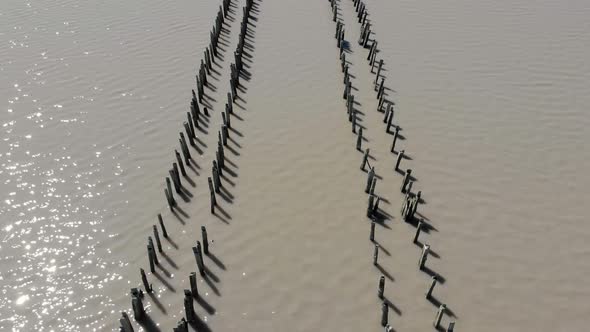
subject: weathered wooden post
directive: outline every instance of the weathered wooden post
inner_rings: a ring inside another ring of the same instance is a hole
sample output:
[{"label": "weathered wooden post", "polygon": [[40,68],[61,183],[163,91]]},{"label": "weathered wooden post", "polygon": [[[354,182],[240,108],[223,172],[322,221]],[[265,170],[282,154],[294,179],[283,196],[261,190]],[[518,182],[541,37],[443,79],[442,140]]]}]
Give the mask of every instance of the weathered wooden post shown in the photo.
[{"label": "weathered wooden post", "polygon": [[455,322],[453,321],[451,322],[450,322],[447,328],[446,332],[453,332],[454,330]]},{"label": "weathered wooden post", "polygon": [[384,275],[383,277],[382,275],[379,280],[378,294],[378,298],[383,299],[384,297],[385,279]]},{"label": "weathered wooden post", "polygon": [[391,108],[388,113],[389,115],[387,120],[386,133],[388,133],[390,132],[390,128],[392,125],[392,123],[394,115],[394,112]]},{"label": "weathered wooden post", "polygon": [[148,236],[148,246],[151,251],[153,255],[154,264],[159,265],[159,261],[156,254],[152,238],[151,236]]},{"label": "weathered wooden post", "polygon": [[208,182],[210,193],[210,210],[213,215],[215,211],[216,202],[216,199],[212,181],[211,177],[208,177]]},{"label": "weathered wooden post", "polygon": [[395,166],[395,170],[398,171],[399,171],[399,166],[403,157],[405,150],[400,150],[402,151],[399,151]]},{"label": "weathered wooden post", "polygon": [[375,266],[378,265],[378,260],[379,248],[379,244],[375,244],[374,247],[373,263]]},{"label": "weathered wooden post", "polygon": [[177,179],[176,175],[173,170],[169,170],[170,179],[171,178],[172,178],[174,186],[176,193],[181,194],[181,187]]},{"label": "weathered wooden post", "polygon": [[182,175],[185,176],[187,176],[186,171],[182,162],[181,156],[177,150],[175,150],[175,156]]},{"label": "weathered wooden post", "polygon": [[365,169],[365,167],[368,162],[368,158],[370,150],[370,149],[367,148],[365,151],[361,165],[360,169],[364,171]]},{"label": "weathered wooden post", "polygon": [[382,199],[378,196],[376,196],[377,198],[375,203],[373,207],[373,212],[371,213],[375,214],[377,213],[379,208],[379,204],[381,200]]},{"label": "weathered wooden post", "polygon": [[187,166],[191,164],[188,163],[188,159],[192,159],[191,156],[190,152],[186,143],[186,141],[183,133],[181,132],[179,133],[181,144],[181,148],[184,150],[186,162]]},{"label": "weathered wooden post", "polygon": [[433,326],[437,329],[439,328],[442,317],[443,316],[446,309],[446,305],[445,304],[441,304],[436,314],[435,321],[434,319]]},{"label": "weathered wooden post", "polygon": [[195,322],[196,320],[196,315],[194,309],[193,297],[190,290],[185,289],[184,292],[184,303],[185,315],[188,322]]},{"label": "weathered wooden post", "polygon": [[161,253],[163,252],[162,247],[159,236],[158,230],[156,225],[153,225],[153,229],[154,237],[156,240],[156,244],[159,252]]},{"label": "weathered wooden post", "polygon": [[367,181],[365,189],[365,192],[368,193],[370,192],[373,182],[373,179],[375,175],[375,168],[373,167],[371,167],[368,173]]},{"label": "weathered wooden post", "polygon": [[368,203],[367,212],[366,210],[367,217],[371,218],[374,210],[373,209],[374,196],[373,195],[369,195],[368,198]]},{"label": "weathered wooden post", "polygon": [[370,241],[374,242],[375,228],[375,221],[373,221],[371,222],[370,231],[370,235],[369,237]]},{"label": "weathered wooden post", "polygon": [[395,126],[394,131],[393,139],[390,151],[393,153],[395,152],[395,147],[398,136],[399,131],[399,127],[397,126]]},{"label": "weathered wooden post", "polygon": [[376,177],[373,177],[372,182],[370,187],[369,192],[370,195],[374,195],[374,190],[375,192],[377,179]]},{"label": "weathered wooden post", "polygon": [[382,303],[382,311],[381,324],[384,328],[387,325],[388,321],[388,309],[389,309],[388,305],[384,300]]},{"label": "weathered wooden post", "polygon": [[191,291],[191,292],[194,297],[198,297],[199,293],[198,294],[197,281],[196,272],[191,272],[189,276]]},{"label": "weathered wooden post", "polygon": [[413,241],[413,243],[418,243],[418,238],[420,234],[421,230],[423,226],[423,220],[420,220],[417,225],[415,235]]},{"label": "weathered wooden post", "polygon": [[374,83],[376,86],[379,78],[380,78],[380,74],[382,67],[383,63],[383,59],[380,59],[377,70],[376,76],[374,82]]},{"label": "weathered wooden post", "polygon": [[148,283],[147,277],[143,268],[140,268],[140,272],[142,280],[142,282],[147,293],[152,293],[153,291],[152,285]]},{"label": "weathered wooden post", "polygon": [[205,268],[201,265],[201,261],[199,255],[200,254],[199,249],[201,249],[195,246],[196,247],[192,247],[193,253],[194,256],[196,261],[199,272],[202,276],[205,276],[204,269]]},{"label": "weathered wooden post", "polygon": [[165,227],[164,224],[161,214],[158,214],[158,218],[160,226],[161,227],[164,238],[168,238],[168,235]]},{"label": "weathered wooden post", "polygon": [[430,250],[430,246],[426,244],[424,244],[419,262],[419,269],[422,270],[423,270],[425,264]]},{"label": "weathered wooden post", "polygon": [[203,243],[203,251],[205,255],[209,255],[209,245],[208,240],[207,231],[205,226],[201,226],[202,239]]},{"label": "weathered wooden post", "polygon": [[172,189],[170,179],[169,177],[166,177],[166,184],[169,197],[170,202],[171,200],[172,206],[175,206],[176,204],[175,200],[172,193]]},{"label": "weathered wooden post", "polygon": [[402,193],[406,193],[406,187],[411,178],[412,169],[407,169],[404,176],[400,189],[400,190]]},{"label": "weathered wooden post", "polygon": [[362,139],[362,128],[359,128],[358,135],[357,133],[356,149],[359,151],[361,151]]},{"label": "weathered wooden post", "polygon": [[136,321],[142,321],[145,317],[145,310],[142,302],[140,298],[136,296],[132,296],[132,308],[134,313],[134,317]]}]

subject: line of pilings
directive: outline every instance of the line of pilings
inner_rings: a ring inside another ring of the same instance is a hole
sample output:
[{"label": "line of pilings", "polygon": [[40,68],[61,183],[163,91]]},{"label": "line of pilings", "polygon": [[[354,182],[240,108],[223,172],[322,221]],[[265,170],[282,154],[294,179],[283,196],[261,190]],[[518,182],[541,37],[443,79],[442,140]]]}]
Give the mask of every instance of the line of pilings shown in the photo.
[{"label": "line of pilings", "polygon": [[[384,63],[383,59],[377,60],[378,42],[375,38],[371,39],[372,31],[367,9],[365,3],[360,0],[353,0],[357,20],[361,27],[358,43],[362,48],[369,49],[367,60],[375,77],[373,81],[374,89],[378,101],[377,111],[384,114],[383,121],[386,133],[393,133],[393,138],[390,151],[396,155],[394,171],[403,175],[400,191],[405,194],[401,210],[402,219],[407,223],[417,225],[413,239],[413,243],[420,244],[422,249],[418,261],[418,270],[425,270],[425,266],[431,247],[427,244],[421,244],[418,239],[421,231],[428,227],[423,218],[417,220],[416,213],[421,200],[421,190],[414,193],[412,189],[414,180],[411,169],[401,170],[400,165],[404,156],[405,150],[396,150],[396,143],[399,135],[400,127],[394,123],[394,102],[386,98],[385,77],[381,75]],[[380,248],[375,241],[375,223],[379,213],[380,196],[375,194],[377,179],[375,168],[371,166],[369,160],[370,152],[368,148],[362,150],[363,133],[362,128],[357,128],[357,113],[354,108],[354,97],[349,73],[350,67],[346,60],[345,45],[344,24],[338,17],[339,6],[337,0],[329,0],[332,12],[332,19],[336,24],[335,36],[339,53],[342,71],[344,75],[344,88],[343,97],[346,101],[346,107],[348,119],[352,127],[352,131],[356,136],[356,149],[363,153],[360,169],[367,172],[367,179],[364,190],[368,195],[368,202],[366,214],[371,222],[370,226],[369,239],[373,244],[373,264],[377,267]],[[381,301],[381,325],[388,331],[394,331],[388,320],[389,302],[384,296],[385,282],[385,277],[381,275],[378,282],[378,297]],[[442,318],[447,310],[446,304],[433,301],[432,293],[438,280],[437,275],[433,275],[430,281],[425,294],[425,298],[438,305],[433,325],[439,331]],[[454,330],[455,322],[450,321],[445,331],[450,332]]]},{"label": "line of pilings", "polygon": [[[219,59],[218,43],[224,22],[228,15],[232,0],[222,0],[220,7],[210,34],[210,42],[204,52],[196,78],[196,93],[193,88],[190,104],[190,109],[187,113],[187,121],[183,122],[183,130],[179,134],[180,153],[176,149],[173,163],[165,182],[166,186],[164,190],[166,201],[171,211],[175,209],[178,203],[174,193],[180,196],[184,195],[181,178],[188,177],[185,166],[190,167],[193,160],[189,145],[195,147],[197,138],[195,128],[199,128],[201,121],[200,117],[210,117],[209,111],[205,105],[205,88],[208,83],[208,79],[211,74],[213,64]],[[161,235],[168,240],[168,232],[161,214],[158,214],[158,222],[152,226],[152,235],[148,236],[147,247],[148,266],[151,273],[156,274],[156,267],[160,265],[159,255],[165,255],[160,236]],[[149,294],[155,292],[144,269],[140,268],[140,276],[144,290],[137,287],[130,289],[131,305],[135,320],[141,324],[148,320],[143,302],[145,293]],[[184,291],[184,299],[185,315],[172,330],[188,332],[188,324],[194,323],[198,320],[193,305],[193,298],[199,300],[196,278],[196,273],[191,273],[189,277],[191,289]],[[193,249],[199,273],[204,276],[207,270],[204,263],[203,255],[209,255],[209,241],[206,228],[202,225],[201,230],[202,247],[199,240]],[[119,320],[121,332],[133,332],[134,329],[128,314],[123,311]],[[252,0],[247,0],[248,8],[252,7]],[[204,106],[202,112],[199,105]]]}]

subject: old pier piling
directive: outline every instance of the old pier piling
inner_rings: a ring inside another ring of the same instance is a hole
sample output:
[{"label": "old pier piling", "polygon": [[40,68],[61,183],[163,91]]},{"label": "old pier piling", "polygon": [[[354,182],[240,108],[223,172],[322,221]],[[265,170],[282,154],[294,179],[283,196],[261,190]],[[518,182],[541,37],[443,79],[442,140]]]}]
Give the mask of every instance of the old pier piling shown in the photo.
[{"label": "old pier piling", "polygon": [[198,297],[198,296],[197,279],[196,272],[191,272],[189,276],[191,291],[191,292],[194,297]]},{"label": "old pier piling", "polygon": [[383,299],[384,297],[385,279],[384,275],[383,277],[382,275],[379,280],[378,289],[378,297],[379,299]]}]

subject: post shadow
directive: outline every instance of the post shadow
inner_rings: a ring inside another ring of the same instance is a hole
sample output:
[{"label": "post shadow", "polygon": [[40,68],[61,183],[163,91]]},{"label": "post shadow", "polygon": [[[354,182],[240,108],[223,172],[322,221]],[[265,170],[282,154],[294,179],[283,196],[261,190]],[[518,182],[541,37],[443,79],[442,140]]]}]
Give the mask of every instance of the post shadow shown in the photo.
[{"label": "post shadow", "polygon": [[161,330],[156,324],[150,316],[146,313],[144,318],[142,320],[138,321],[136,320],[137,323],[147,332],[161,332]]},{"label": "post shadow", "polygon": [[169,242],[171,246],[175,248],[177,251],[179,247],[178,246],[171,238],[169,234],[167,238],[164,238]]},{"label": "post shadow", "polygon": [[176,263],[164,252],[161,252],[160,255],[161,256],[167,261],[169,265],[173,267],[174,269],[178,269],[178,267]]},{"label": "post shadow", "polygon": [[386,297],[385,296],[384,302],[395,312],[400,316],[402,315],[402,311],[390,300]]},{"label": "post shadow", "polygon": [[161,281],[171,292],[176,293],[176,289],[164,278],[157,272],[154,272],[153,275]]},{"label": "post shadow", "polygon": [[226,267],[220,259],[214,254],[210,251],[208,255],[208,256],[220,269],[225,270],[226,270]]},{"label": "post shadow", "polygon": [[214,307],[207,302],[202,296],[198,295],[196,298],[196,302],[210,315],[216,314],[215,313],[216,311]]},{"label": "post shadow", "polygon": [[391,274],[380,265],[382,264],[377,263],[376,267],[381,273],[391,281],[393,282],[395,280]]},{"label": "post shadow", "polygon": [[197,316],[195,314],[196,318],[196,321],[189,322],[189,325],[195,330],[193,331],[204,332],[211,332],[211,330],[208,325]]},{"label": "post shadow", "polygon": [[154,304],[163,314],[167,314],[167,312],[165,308],[161,302],[154,293],[148,293],[148,296],[149,294],[151,300]]},{"label": "post shadow", "polygon": [[427,266],[422,267],[422,271],[429,275],[431,277],[436,277],[438,281],[438,283],[443,284],[444,284],[446,280],[444,277],[437,273]]},{"label": "post shadow", "polygon": [[204,281],[207,283],[210,288],[217,296],[221,296],[221,294],[219,290],[211,280],[207,276],[203,277]]}]

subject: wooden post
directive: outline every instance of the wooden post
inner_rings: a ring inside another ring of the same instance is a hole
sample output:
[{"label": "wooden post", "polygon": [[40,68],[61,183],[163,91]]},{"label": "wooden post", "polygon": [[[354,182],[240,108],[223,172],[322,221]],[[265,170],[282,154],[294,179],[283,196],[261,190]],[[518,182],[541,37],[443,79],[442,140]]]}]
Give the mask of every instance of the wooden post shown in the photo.
[{"label": "wooden post", "polygon": [[453,321],[451,322],[450,322],[447,328],[446,332],[453,332],[454,330],[455,322]]},{"label": "wooden post", "polygon": [[368,203],[367,212],[367,217],[371,218],[372,217],[373,209],[374,196],[373,195],[369,195],[368,198]]},{"label": "wooden post", "polygon": [[[224,166],[224,160],[223,149],[219,149],[216,152],[217,165],[219,166],[217,170],[218,175],[221,176],[223,175],[223,171],[222,170]],[[222,186],[221,184],[221,180],[220,182],[220,186]]]},{"label": "wooden post", "polygon": [[190,152],[186,143],[186,141],[183,133],[181,132],[178,134],[180,135],[181,145],[185,152],[185,159],[187,159],[186,164],[189,165],[188,160],[188,159],[192,159],[191,156]]},{"label": "wooden post", "polygon": [[151,236],[148,236],[148,243],[149,251],[150,249],[153,254],[154,262],[157,265],[159,265],[159,261],[156,254],[152,238]]},{"label": "wooden post", "polygon": [[174,185],[174,186],[176,193],[181,194],[181,187],[177,180],[176,175],[175,175],[173,170],[169,170],[170,177],[172,178]]},{"label": "wooden post", "polygon": [[379,280],[378,294],[378,298],[383,299],[384,297],[385,279],[384,275],[383,277],[382,275]]},{"label": "wooden post", "polygon": [[191,146],[195,146],[195,141],[194,143],[193,135],[191,133],[190,128],[187,122],[183,122],[183,125],[185,129],[189,142]]},{"label": "wooden post", "polygon": [[377,70],[376,76],[374,82],[374,83],[376,86],[379,78],[380,78],[380,74],[382,67],[383,63],[383,59],[380,59]]},{"label": "wooden post", "polygon": [[395,170],[397,171],[399,170],[399,166],[403,157],[405,150],[401,150],[398,154],[398,155],[395,166]]},{"label": "wooden post", "polygon": [[209,245],[208,240],[207,231],[205,226],[201,226],[202,239],[203,243],[203,251],[205,255],[209,255]]},{"label": "wooden post", "polygon": [[373,167],[371,167],[368,173],[367,181],[365,189],[366,194],[367,193],[369,193],[373,183],[373,179],[375,175],[375,168]]},{"label": "wooden post", "polygon": [[355,133],[356,133],[356,119],[357,121],[356,115],[356,111],[353,111],[352,114],[352,132]]},{"label": "wooden post", "polygon": [[142,282],[147,293],[152,293],[153,291],[152,285],[148,283],[147,277],[143,268],[140,268],[140,272],[142,280]]},{"label": "wooden post", "polygon": [[161,214],[158,214],[158,218],[160,226],[161,227],[164,238],[168,238],[168,235],[165,227],[164,224]]},{"label": "wooden post", "polygon": [[356,149],[359,151],[361,151],[362,139],[362,128],[359,128],[358,135],[357,133]]},{"label": "wooden post", "polygon": [[189,127],[190,131],[190,135],[192,138],[196,138],[196,135],[194,127],[194,122],[193,120],[190,112],[187,112],[187,120]]},{"label": "wooden post", "polygon": [[376,177],[373,177],[372,180],[369,190],[369,194],[372,195],[373,195],[376,187],[376,183],[377,179]]},{"label": "wooden post", "polygon": [[143,306],[143,304],[140,298],[135,296],[132,296],[132,306],[134,314],[134,317],[136,321],[142,321],[145,317],[145,310]]},{"label": "wooden post", "polygon": [[173,202],[169,193],[167,189],[164,189],[165,196],[170,210],[172,210],[174,206],[174,202]]},{"label": "wooden post", "polygon": [[181,157],[179,153],[175,148],[175,158],[176,156],[177,163],[180,168],[181,173],[183,176],[187,176],[186,171],[182,162],[182,161]]},{"label": "wooden post", "polygon": [[211,177],[208,177],[208,182],[210,193],[210,210],[212,214],[215,212],[216,200],[215,194]]},{"label": "wooden post", "polygon": [[446,305],[445,304],[441,304],[437,312],[435,319],[433,323],[433,326],[437,329],[439,328],[442,317],[443,316],[446,309]]},{"label": "wooden post", "polygon": [[153,273],[155,273],[155,269],[154,254],[153,254],[151,249],[149,245],[147,247],[150,270]]},{"label": "wooden post", "polygon": [[205,269],[203,257],[202,249],[200,241],[197,241],[197,245],[196,247],[197,249],[198,259],[200,263],[202,270],[199,271],[202,276],[205,276]]},{"label": "wooden post", "polygon": [[407,185],[410,180],[411,175],[412,171],[411,169],[407,169],[405,174],[401,185],[400,190],[402,193],[406,193],[406,187]]},{"label": "wooden post", "polygon": [[172,168],[174,176],[176,180],[177,183],[178,181],[178,184],[181,188],[181,181],[180,174],[178,170],[178,165],[177,163],[173,163],[173,168]]},{"label": "wooden post", "polygon": [[362,162],[360,168],[360,169],[364,171],[365,169],[365,165],[367,164],[368,160],[369,152],[371,150],[367,148],[365,151]]},{"label": "wooden post", "polygon": [[212,174],[213,181],[215,193],[219,193],[220,191],[220,186],[218,173],[216,165],[216,161],[213,161]]},{"label": "wooden post", "polygon": [[374,242],[375,228],[375,221],[373,221],[371,222],[370,231],[370,238],[369,236],[370,241]]},{"label": "wooden post", "polygon": [[379,204],[381,199],[379,196],[376,196],[377,198],[375,203],[373,207],[373,214],[376,214],[379,208]]},{"label": "wooden post", "polygon": [[378,265],[378,260],[379,248],[379,244],[375,244],[374,247],[373,263],[375,266]]},{"label": "wooden post", "polygon": [[388,133],[390,132],[390,128],[392,125],[393,118],[394,116],[394,112],[395,111],[391,110],[387,113],[389,113],[388,119],[387,120],[386,133]]},{"label": "wooden post", "polygon": [[420,220],[417,225],[417,226],[415,234],[413,241],[413,243],[418,243],[418,238],[420,234],[421,230],[423,226],[423,220]]},{"label": "wooden post", "polygon": [[393,153],[395,152],[395,147],[398,136],[399,131],[399,127],[397,126],[395,126],[394,132],[393,139],[390,151]]},{"label": "wooden post", "polygon": [[198,245],[194,247],[192,247],[193,252],[197,265],[199,272],[202,276],[205,276],[204,267],[202,264],[200,257],[200,244],[197,240]]},{"label": "wooden post", "polygon": [[423,248],[419,262],[419,269],[422,271],[427,260],[430,249],[430,246],[424,243]]},{"label": "wooden post", "polygon": [[172,204],[172,206],[175,206],[176,204],[175,200],[172,193],[171,187],[170,178],[166,177],[166,182],[169,199]]},{"label": "wooden post", "polygon": [[189,276],[191,290],[191,294],[195,297],[198,297],[199,293],[198,294],[197,281],[196,272],[191,272]]},{"label": "wooden post", "polygon": [[193,297],[191,291],[185,289],[184,292],[185,295],[184,300],[184,305],[185,315],[188,322],[196,322],[196,315],[194,309]]},{"label": "wooden post", "polygon": [[156,244],[159,252],[161,253],[163,252],[161,243],[158,231],[156,225],[153,225],[153,229],[154,237],[156,240]]},{"label": "wooden post", "polygon": [[381,324],[384,328],[387,325],[388,321],[388,309],[389,309],[388,305],[384,300],[382,303],[382,311]]}]

